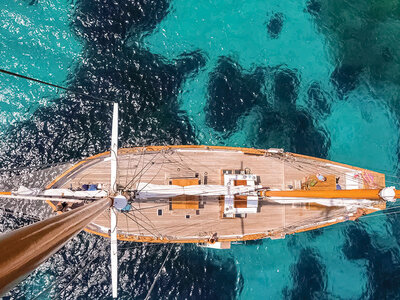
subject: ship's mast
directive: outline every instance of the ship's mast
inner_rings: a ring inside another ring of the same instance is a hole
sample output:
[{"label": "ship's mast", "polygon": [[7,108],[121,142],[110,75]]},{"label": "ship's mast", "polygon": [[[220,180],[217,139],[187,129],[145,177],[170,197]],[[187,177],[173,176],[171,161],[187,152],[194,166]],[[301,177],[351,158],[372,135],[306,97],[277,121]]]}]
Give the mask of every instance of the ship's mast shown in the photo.
[{"label": "ship's mast", "polygon": [[4,294],[26,277],[29,273],[40,265],[44,261],[58,250],[73,237],[77,234],[93,220],[106,210],[110,206],[111,202],[109,198],[103,198],[92,203],[81,207],[19,229],[12,232],[2,234],[0,237],[0,251],[1,255],[0,266],[0,295]]}]

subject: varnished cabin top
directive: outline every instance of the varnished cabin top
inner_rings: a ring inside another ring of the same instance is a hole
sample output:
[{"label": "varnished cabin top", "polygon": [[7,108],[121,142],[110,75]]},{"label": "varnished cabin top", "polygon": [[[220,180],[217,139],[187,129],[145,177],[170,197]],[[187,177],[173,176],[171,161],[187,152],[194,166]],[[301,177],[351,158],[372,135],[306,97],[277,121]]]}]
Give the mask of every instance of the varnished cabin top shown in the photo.
[{"label": "varnished cabin top", "polygon": [[[287,234],[322,227],[347,220],[353,220],[364,214],[385,208],[385,202],[378,200],[350,207],[321,205],[319,202],[283,204],[261,196],[255,192],[247,195],[225,196],[177,196],[168,198],[146,199],[135,198],[139,185],[142,189],[146,184],[187,186],[200,185],[228,185],[237,186],[258,185],[271,190],[313,190],[360,189],[383,188],[386,180],[382,174],[325,160],[283,152],[275,149],[263,150],[242,148],[199,146],[154,146],[122,149],[118,153],[118,169],[117,180],[118,186],[132,201],[125,211],[118,212],[118,238],[122,240],[149,242],[187,242],[232,241],[265,238],[282,238]],[[64,188],[79,190],[85,185],[96,185],[100,189],[110,191],[110,156],[109,152],[83,160],[53,181],[47,188]],[[109,237],[110,217],[106,211],[87,228],[87,231]],[[56,210],[60,208],[60,203],[49,202]],[[318,181],[317,174],[324,176],[326,181]],[[232,208],[226,214],[228,203]]]}]

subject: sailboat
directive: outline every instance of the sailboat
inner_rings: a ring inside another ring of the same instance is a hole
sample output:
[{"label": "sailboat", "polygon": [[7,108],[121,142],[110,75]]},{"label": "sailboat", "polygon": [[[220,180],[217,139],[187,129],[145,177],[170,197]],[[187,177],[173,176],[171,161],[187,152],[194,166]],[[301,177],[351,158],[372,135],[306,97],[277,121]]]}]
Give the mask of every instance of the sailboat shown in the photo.
[{"label": "sailboat", "polygon": [[387,202],[393,202],[400,196],[400,192],[391,186],[385,186],[385,174],[324,159],[286,152],[282,149],[261,149],[198,145],[149,146],[118,149],[118,103],[113,105],[113,118],[111,144],[111,150],[81,160],[57,176],[43,189],[34,189],[22,186],[15,190],[0,192],[0,198],[44,200],[57,214],[50,218],[0,236],[0,295],[7,292],[70,239],[82,230],[111,240],[112,294],[117,297],[118,272],[117,267],[117,240],[144,243],[192,243],[204,247],[226,249],[234,242],[264,239],[282,239],[286,236],[329,226],[342,222],[356,220],[362,216],[386,209]]}]

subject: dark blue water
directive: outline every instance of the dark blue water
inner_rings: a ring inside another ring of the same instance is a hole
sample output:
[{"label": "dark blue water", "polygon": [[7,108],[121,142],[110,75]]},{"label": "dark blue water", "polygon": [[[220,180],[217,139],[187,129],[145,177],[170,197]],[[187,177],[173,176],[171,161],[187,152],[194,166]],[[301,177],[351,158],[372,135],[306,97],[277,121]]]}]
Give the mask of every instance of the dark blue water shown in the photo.
[{"label": "dark blue water", "polygon": [[[156,144],[208,144],[265,148],[278,147],[286,150],[335,160],[388,173],[388,185],[397,183],[400,106],[398,100],[400,93],[399,32],[400,6],[397,2],[364,0],[352,3],[343,0],[273,1],[175,1],[123,0],[64,1],[58,0],[3,0],[0,12],[0,55],[1,67],[120,103],[120,147]],[[205,250],[189,245],[174,246],[151,295],[153,299],[166,298],[246,298],[320,299],[399,298],[400,256],[400,228],[398,214],[391,211],[380,216],[287,237],[283,240],[267,240],[235,245],[228,251]],[[111,107],[107,102],[93,101],[82,96],[59,91],[0,74],[0,169],[76,160],[108,149],[111,126]],[[13,299],[54,298],[82,299],[110,298],[109,240],[81,233],[9,294]],[[144,298],[169,250],[169,246],[119,243],[119,294],[121,299]],[[1,209],[2,232],[36,221],[39,211],[23,212]]]}]

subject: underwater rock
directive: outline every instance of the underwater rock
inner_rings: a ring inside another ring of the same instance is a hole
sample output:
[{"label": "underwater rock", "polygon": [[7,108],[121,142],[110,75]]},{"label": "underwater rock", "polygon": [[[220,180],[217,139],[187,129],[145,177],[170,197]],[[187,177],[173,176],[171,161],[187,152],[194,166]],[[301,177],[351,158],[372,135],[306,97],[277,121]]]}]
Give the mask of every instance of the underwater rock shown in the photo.
[{"label": "underwater rock", "polygon": [[265,97],[261,91],[264,78],[262,68],[256,69],[252,74],[245,74],[239,65],[231,59],[226,57],[221,57],[218,62],[217,66],[210,76],[208,90],[208,100],[205,111],[207,124],[214,129],[220,132],[230,135],[236,127],[237,121],[242,115],[251,110],[254,105],[262,101]]},{"label": "underwater rock", "polygon": [[266,110],[261,113],[261,119],[259,122],[259,128],[256,134],[255,138],[257,146],[263,148],[275,147],[279,148],[283,148],[287,151],[324,158],[326,157],[330,146],[330,141],[325,131],[321,128],[316,127],[310,114],[305,111],[299,110],[294,110],[289,113],[286,113],[278,111],[268,111]]},{"label": "underwater rock", "polygon": [[[274,97],[274,102],[272,106],[268,105],[264,102],[259,102],[259,117],[257,127],[252,135],[252,139],[256,147],[267,148],[272,147],[283,148],[288,151],[319,157],[326,157],[329,149],[330,143],[329,137],[323,128],[319,128],[315,123],[317,123],[309,112],[302,109],[297,108],[296,104],[300,83],[300,77],[296,70],[279,67],[271,70],[273,84],[271,90]],[[312,98],[312,102],[311,106],[319,112],[324,109],[327,110],[328,104],[318,84],[314,84],[309,94]]]},{"label": "underwater rock", "polygon": [[[173,246],[171,254],[164,267],[166,270],[156,283],[153,290],[152,297],[155,299],[163,299],[167,295],[173,295],[181,299],[233,299],[242,288],[243,284],[243,278],[238,275],[238,271],[234,260],[228,256],[222,257],[214,254],[195,245],[184,245],[180,246]],[[121,299],[128,298],[142,299],[146,296],[148,289],[156,275],[167,253],[169,246],[163,245],[158,246],[142,247],[138,246],[129,251],[125,250],[126,258],[121,261],[122,268],[124,273],[130,276],[129,279],[122,283],[121,292]],[[136,266],[131,269],[127,268],[136,260],[141,257],[146,257],[146,259],[134,264]],[[131,248],[133,243],[125,243]]]},{"label": "underwater rock", "polygon": [[269,34],[271,38],[275,39],[278,38],[281,31],[283,27],[284,17],[285,16],[281,13],[274,13],[270,19],[267,25],[267,29]]},{"label": "underwater rock", "polygon": [[338,92],[341,96],[355,89],[358,82],[359,76],[362,70],[362,68],[358,66],[348,65],[341,65],[337,66],[331,75],[331,81],[335,86]]},{"label": "underwater rock", "polygon": [[392,53],[391,52],[390,48],[386,47],[385,46],[382,50],[382,56],[385,62],[392,62],[394,59],[394,57]]},{"label": "underwater rock", "polygon": [[[379,242],[374,241],[374,237],[367,232],[365,227],[359,224],[350,223],[346,231],[346,241],[342,250],[347,259],[356,261],[363,260],[367,262],[362,264],[367,270],[361,272],[367,275],[368,282],[360,298],[367,299],[392,299],[397,298],[400,292],[400,287],[398,283],[400,279],[400,266],[399,259],[400,255],[399,250],[396,244],[387,249],[387,244],[381,248],[377,248]],[[398,221],[398,217],[392,215],[387,218],[393,229],[394,236],[389,237],[395,239],[400,238],[399,233],[400,233]],[[380,241],[386,237],[378,236]],[[386,233],[393,233],[390,230]]]},{"label": "underwater rock", "polygon": [[326,299],[326,293],[325,291],[327,276],[325,267],[322,263],[318,254],[311,248],[306,248],[301,250],[297,263],[291,267],[291,271],[293,282],[293,287],[284,289],[283,296],[286,299]]},{"label": "underwater rock", "polygon": [[318,157],[326,157],[328,153],[330,142],[325,131],[321,128],[315,127],[311,116],[307,111],[298,110],[293,119],[294,131],[292,134],[291,149],[293,149],[293,152],[305,154]]},{"label": "underwater rock", "polygon": [[278,68],[274,73],[274,88],[275,104],[279,106],[281,110],[286,110],[294,108],[297,99],[299,86],[300,82],[296,71],[294,70],[283,68]]},{"label": "underwater rock", "polygon": [[74,7],[73,16],[71,21],[72,27],[76,35],[90,43],[95,43],[101,45],[113,44],[113,40],[122,40],[131,35],[138,35],[151,30],[168,14],[169,4],[169,0],[162,0],[158,1],[150,0],[119,0],[118,3],[113,0],[96,0],[94,1],[81,1]]},{"label": "underwater rock", "polygon": [[311,14],[313,15],[317,15],[321,10],[321,2],[320,4],[319,0],[309,0],[306,5],[306,11]]},{"label": "underwater rock", "polygon": [[309,105],[317,112],[322,115],[331,113],[330,112],[330,104],[331,100],[329,98],[328,100],[328,95],[323,91],[319,83],[317,82],[313,82],[310,86],[307,92],[308,97],[309,101]]},{"label": "underwater rock", "polygon": [[361,0],[353,3],[346,0],[338,0],[334,1],[326,0],[310,0],[307,4],[307,10],[311,15],[315,17],[315,21],[320,32],[324,34],[329,47],[327,47],[336,61],[340,62],[344,66],[351,66],[368,71],[368,78],[378,81],[386,81],[400,84],[400,42],[396,37],[400,35],[400,28],[398,21],[400,18],[400,2],[396,1],[377,1]]},{"label": "underwater rock", "polygon": [[[183,80],[192,72],[204,65],[205,59],[200,52],[184,54],[177,60],[171,63],[166,63],[163,58],[137,47],[128,47],[125,41],[130,30],[129,26],[139,26],[134,30],[151,28],[161,19],[152,16],[165,16],[167,12],[167,5],[162,12],[158,6],[149,1],[122,1],[120,7],[107,0],[98,0],[94,3],[78,2],[71,25],[84,36],[88,31],[97,36],[85,36],[82,57],[82,63],[77,65],[68,78],[68,87],[90,95],[119,102],[120,112],[120,146],[159,144],[186,144],[195,142],[194,133],[186,117],[179,109],[177,98]],[[74,160],[100,152],[106,151],[109,147],[109,139],[111,128],[111,105],[103,101],[94,101],[77,94],[66,93],[55,99],[52,105],[40,108],[33,113],[32,117],[9,128],[0,142],[0,166],[10,168]],[[133,13],[141,4],[143,11],[135,18],[119,12],[121,8]],[[87,18],[95,22],[83,23],[81,12],[87,13]],[[112,26],[128,22],[123,26]],[[85,28],[86,24],[95,28]]]}]

